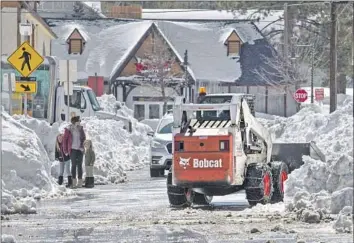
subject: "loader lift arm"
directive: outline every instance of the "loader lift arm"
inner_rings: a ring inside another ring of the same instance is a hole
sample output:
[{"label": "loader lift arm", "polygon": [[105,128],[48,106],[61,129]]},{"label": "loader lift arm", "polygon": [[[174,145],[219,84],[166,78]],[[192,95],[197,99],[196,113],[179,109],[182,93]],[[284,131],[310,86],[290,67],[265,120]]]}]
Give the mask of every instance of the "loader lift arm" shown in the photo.
[{"label": "loader lift arm", "polygon": [[243,116],[245,127],[245,141],[249,147],[250,146],[252,145],[250,140],[250,136],[253,132],[259,139],[263,140],[266,146],[267,158],[267,162],[268,164],[271,160],[272,154],[272,143],[270,134],[267,129],[265,129],[261,123],[257,121],[257,119],[253,116],[246,100],[242,99],[242,105],[241,103]]}]

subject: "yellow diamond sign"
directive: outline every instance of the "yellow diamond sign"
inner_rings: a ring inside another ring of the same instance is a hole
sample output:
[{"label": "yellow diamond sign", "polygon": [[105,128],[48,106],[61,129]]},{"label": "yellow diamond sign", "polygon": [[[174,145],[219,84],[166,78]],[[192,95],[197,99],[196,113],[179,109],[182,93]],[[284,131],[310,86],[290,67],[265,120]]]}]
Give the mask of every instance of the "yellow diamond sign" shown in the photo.
[{"label": "yellow diamond sign", "polygon": [[26,41],[22,43],[22,44],[16,51],[9,56],[8,61],[18,72],[20,72],[23,77],[27,77],[39,67],[44,60],[42,56]]}]

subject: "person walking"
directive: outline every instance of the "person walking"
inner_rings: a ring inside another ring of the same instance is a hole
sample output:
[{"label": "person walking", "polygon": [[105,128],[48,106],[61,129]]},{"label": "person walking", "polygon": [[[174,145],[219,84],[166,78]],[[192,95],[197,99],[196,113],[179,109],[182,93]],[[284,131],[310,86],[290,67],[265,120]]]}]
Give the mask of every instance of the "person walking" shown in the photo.
[{"label": "person walking", "polygon": [[[71,169],[72,177],[72,188],[82,187],[82,178],[83,170],[82,172],[83,153],[84,149],[83,144],[86,139],[86,136],[82,125],[80,125],[81,120],[79,116],[75,116],[71,118],[71,124],[67,127],[65,129],[63,141],[63,150],[65,155],[70,156],[71,161],[72,165]],[[77,175],[75,174],[77,170]]]},{"label": "person walking", "polygon": [[89,188],[93,188],[94,186],[94,185],[93,166],[95,161],[95,153],[93,149],[92,142],[91,140],[87,140],[84,142],[85,154],[85,173],[86,171],[85,183],[84,187]]},{"label": "person walking", "polygon": [[59,134],[56,139],[55,152],[55,159],[57,159],[60,163],[60,170],[58,180],[58,184],[61,185],[62,185],[63,182],[64,168],[68,179],[68,183],[67,183],[66,187],[71,187],[72,183],[72,179],[70,167],[70,158],[69,156],[64,154],[63,147],[63,134]]}]

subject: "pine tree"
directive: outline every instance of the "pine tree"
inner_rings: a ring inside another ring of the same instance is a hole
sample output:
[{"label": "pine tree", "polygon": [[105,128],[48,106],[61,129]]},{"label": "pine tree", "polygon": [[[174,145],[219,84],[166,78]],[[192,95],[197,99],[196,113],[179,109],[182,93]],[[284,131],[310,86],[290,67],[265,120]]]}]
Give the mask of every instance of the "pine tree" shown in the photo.
[{"label": "pine tree", "polygon": [[75,2],[73,6],[73,12],[72,16],[76,18],[81,18],[83,17],[85,13],[84,14],[84,9],[82,3],[78,2]]}]

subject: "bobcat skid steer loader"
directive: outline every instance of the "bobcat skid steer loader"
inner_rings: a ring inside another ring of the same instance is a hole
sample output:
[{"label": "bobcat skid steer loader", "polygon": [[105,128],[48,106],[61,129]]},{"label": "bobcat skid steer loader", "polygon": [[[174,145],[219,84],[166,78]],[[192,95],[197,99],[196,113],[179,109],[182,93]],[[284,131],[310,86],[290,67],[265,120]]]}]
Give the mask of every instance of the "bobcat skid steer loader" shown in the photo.
[{"label": "bobcat skid steer loader", "polygon": [[245,94],[209,94],[202,97],[197,104],[185,104],[182,97],[176,97],[173,112],[174,119],[172,148],[173,154],[173,162],[167,178],[167,193],[171,207],[183,207],[193,205],[206,205],[210,204],[213,196],[220,196],[230,194],[245,189],[246,197],[251,206],[260,203],[282,202],[284,193],[283,186],[286,179],[291,171],[302,166],[302,155],[320,154],[320,159],[324,160],[323,155],[314,144],[273,144],[268,130],[259,123],[254,115],[254,96]]}]

